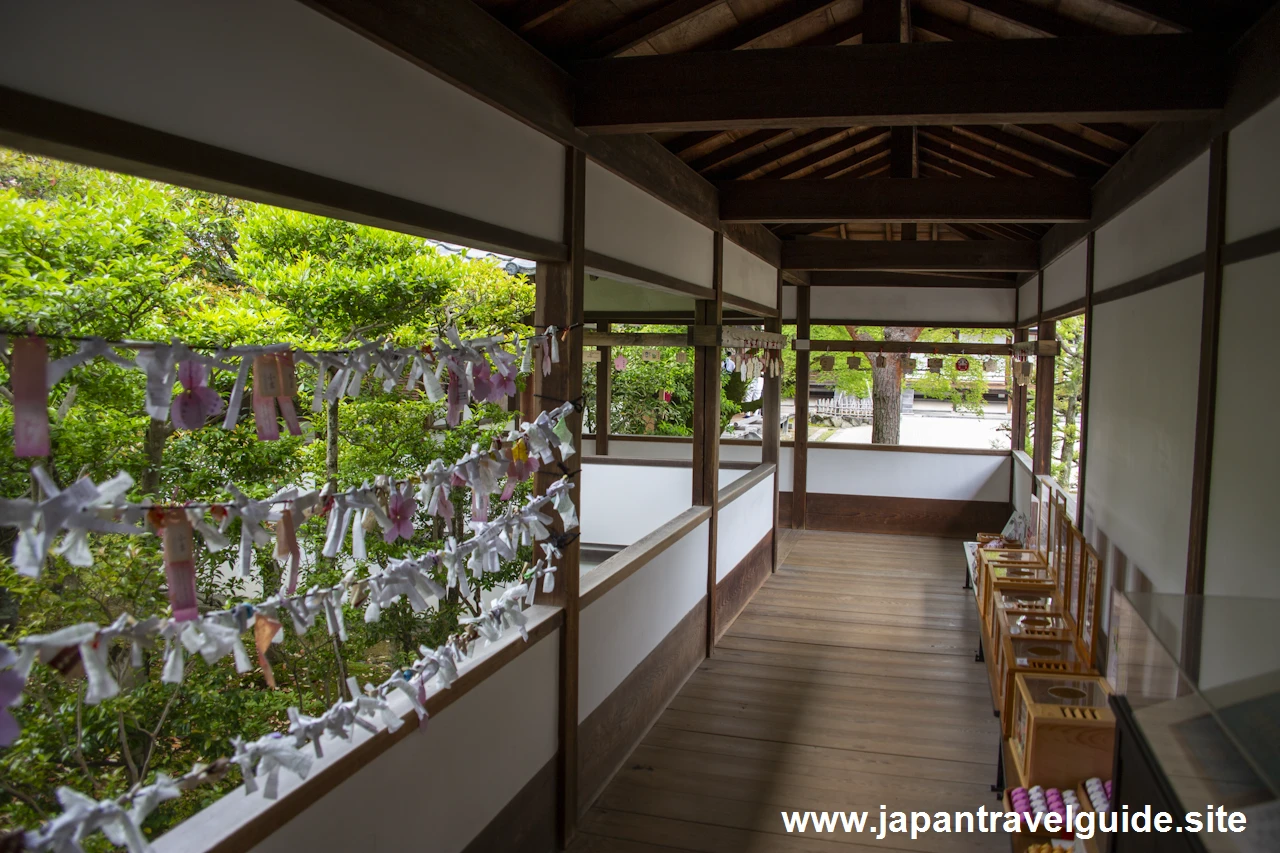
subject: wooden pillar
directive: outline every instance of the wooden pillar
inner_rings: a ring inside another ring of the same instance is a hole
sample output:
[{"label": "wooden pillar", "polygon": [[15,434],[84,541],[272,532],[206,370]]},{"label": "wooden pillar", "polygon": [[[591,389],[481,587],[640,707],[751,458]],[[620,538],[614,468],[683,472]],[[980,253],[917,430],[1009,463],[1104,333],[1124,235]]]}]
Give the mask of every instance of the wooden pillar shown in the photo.
[{"label": "wooden pillar", "polygon": [[[559,345],[560,360],[545,377],[535,368],[533,385],[535,411],[549,410],[582,396],[582,327],[584,283],[585,157],[581,151],[566,150],[564,241],[569,249],[567,261],[536,264],[535,324],[542,330],[551,325],[570,330]],[[557,758],[557,829],[561,849],[567,845],[576,832],[578,763],[577,744],[578,720],[579,582],[579,546],[576,540],[564,547],[556,574],[555,591],[545,597],[539,594],[539,601],[563,608],[559,655],[559,750]],[[547,466],[535,476],[535,492],[541,494],[563,475],[553,466]],[[580,412],[567,419],[576,448],[581,446],[582,420]],[[581,487],[574,489],[573,500],[581,507]],[[552,532],[562,532],[562,523],[557,515]]]},{"label": "wooden pillar", "polygon": [[1209,202],[1208,208],[1200,348],[1199,376],[1193,466],[1191,517],[1185,592],[1189,595],[1203,595],[1204,588],[1208,527],[1218,360],[1219,322],[1222,288],[1222,249],[1225,233],[1225,216],[1227,153],[1227,137],[1221,133],[1212,140],[1210,151]]},{"label": "wooden pillar", "polygon": [[[611,346],[597,347],[600,357],[596,370],[596,382],[595,455],[607,456],[609,451],[609,440],[611,427],[610,414],[612,382]],[[610,332],[610,323],[603,322],[597,324],[597,331],[603,333]]]},{"label": "wooden pillar", "polygon": [[[1033,469],[1035,474],[1051,474],[1053,427],[1053,399],[1056,357],[1037,354],[1035,371],[1036,390],[1033,455]],[[1056,321],[1042,321],[1038,325],[1038,340],[1054,340],[1056,336]]]},{"label": "wooden pillar", "polygon": [[[761,462],[779,464],[781,452],[780,437],[781,381],[781,370],[778,377],[765,376],[761,412],[763,426]],[[779,472],[775,469],[773,497],[771,571],[777,571],[779,487]],[[781,269],[777,274],[776,296],[777,316],[766,319],[764,326],[767,331],[779,333],[781,329],[781,314],[783,279]]]},{"label": "wooden pillar", "polygon": [[1095,236],[1092,231],[1087,235],[1086,250],[1085,319],[1085,338],[1083,348],[1080,447],[1078,460],[1079,470],[1077,489],[1077,525],[1083,531],[1085,527],[1084,518],[1086,490],[1086,466],[1088,445],[1089,399],[1091,376],[1091,343],[1093,336],[1093,315]]},{"label": "wooden pillar", "polygon": [[[1025,452],[1027,435],[1027,409],[1028,395],[1026,386],[1017,384],[1014,379],[1013,370],[1016,366],[1017,362],[1009,358],[1010,371],[1006,381],[1015,383],[1008,389],[1011,402],[1011,448]],[[1014,342],[1019,343],[1027,342],[1029,336],[1026,328],[1017,328],[1014,333]]]},{"label": "wooden pillar", "polygon": [[[717,525],[718,519],[717,510],[721,400],[722,348],[717,345],[695,347],[695,393],[693,459],[693,506],[710,506],[707,582],[706,655],[711,656],[715,640]],[[695,324],[720,327],[723,321],[723,234],[715,232],[713,246],[713,284],[716,294],[715,300],[698,300],[695,310]]]},{"label": "wooden pillar", "polygon": [[807,345],[811,333],[810,312],[810,287],[800,285],[796,290],[797,340],[806,340],[805,349],[796,350],[795,429],[793,456],[793,481],[791,519],[793,529],[804,529],[806,525],[807,460],[808,442],[810,355]]}]

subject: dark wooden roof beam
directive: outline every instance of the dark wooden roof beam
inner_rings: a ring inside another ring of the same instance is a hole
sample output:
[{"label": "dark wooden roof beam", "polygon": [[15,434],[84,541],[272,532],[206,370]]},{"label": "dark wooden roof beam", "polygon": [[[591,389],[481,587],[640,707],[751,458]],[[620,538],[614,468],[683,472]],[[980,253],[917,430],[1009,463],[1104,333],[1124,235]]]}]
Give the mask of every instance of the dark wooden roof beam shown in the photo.
[{"label": "dark wooden roof beam", "polygon": [[817,12],[824,10],[835,4],[839,0],[791,0],[749,20],[732,29],[696,46],[697,50],[733,50],[745,48],[754,42]]},{"label": "dark wooden roof beam", "polygon": [[712,170],[711,174],[715,177],[726,179],[738,179],[815,145],[825,142],[845,133],[848,128],[821,128],[803,133],[799,133],[792,139],[769,148],[735,163],[722,170]]},{"label": "dark wooden roof beam", "polygon": [[1066,38],[1089,38],[1105,34],[1104,32],[1076,20],[1055,13],[1047,9],[1017,0],[959,0],[967,6],[988,13],[1017,26],[1044,36]]},{"label": "dark wooden roof beam", "polygon": [[1131,147],[1141,139],[1145,132],[1144,130],[1136,129],[1120,123],[1090,123],[1083,126],[1102,136]]},{"label": "dark wooden roof beam", "polygon": [[616,30],[596,40],[586,47],[579,58],[595,59],[615,56],[679,25],[718,4],[723,0],[671,0],[661,6],[640,16]]},{"label": "dark wooden roof beam", "polygon": [[[838,125],[993,124],[1179,120],[1214,116],[1226,102],[1225,42],[1219,37],[1190,35],[1100,37],[1087,40],[1000,40],[968,43],[872,44],[839,47],[707,52],[619,58],[578,63],[574,68],[579,84],[575,115],[578,126],[587,132],[612,134],[745,127],[795,128]],[[870,84],[892,79],[892,86]]]},{"label": "dark wooden roof beam", "polygon": [[671,139],[664,143],[666,148],[677,155],[681,155],[693,148],[720,135],[724,131],[714,130],[683,133]]},{"label": "dark wooden roof beam", "polygon": [[863,35],[864,25],[860,14],[821,33],[796,43],[794,47],[808,47],[837,46]]},{"label": "dark wooden roof beam", "polygon": [[1003,168],[967,154],[962,150],[946,145],[922,135],[918,144],[921,157],[928,161],[934,161],[934,158],[942,158],[957,166],[961,166],[969,173],[987,177],[1009,177],[1009,172]]},{"label": "dark wooden roof beam", "polygon": [[786,130],[766,129],[749,133],[690,162],[690,167],[700,172],[722,164],[735,157],[773,140],[784,134]]},{"label": "dark wooden roof beam", "polygon": [[[884,128],[871,128],[846,137],[830,145],[825,146],[802,157],[797,158],[768,173],[766,179],[786,178],[840,154],[847,152],[859,146],[885,137],[889,131]],[[860,153],[852,155],[854,162],[850,163],[849,167],[856,165],[864,159]]]},{"label": "dark wooden roof beam", "polygon": [[1057,149],[1033,143],[1021,137],[995,127],[984,125],[966,125],[952,128],[960,134],[981,140],[993,146],[999,146],[1022,158],[1033,161],[1068,176],[1097,178],[1103,170],[1095,164],[1080,157],[1066,154]]},{"label": "dark wooden roof beam", "polygon": [[1011,173],[1025,175],[1029,177],[1060,177],[1058,173],[1000,149],[983,141],[967,136],[963,136],[950,129],[935,127],[920,128],[921,139],[933,140],[958,150],[964,154],[971,155],[996,164],[1005,170],[1002,174]]},{"label": "dark wooden roof beam", "polygon": [[888,156],[891,151],[891,143],[884,142],[822,167],[814,171],[809,177],[813,179],[821,179],[836,177],[841,179],[862,177],[871,174],[889,166]]},{"label": "dark wooden roof beam", "polygon": [[539,26],[554,17],[578,4],[581,0],[528,0],[517,7],[507,19],[508,24],[514,29],[521,32],[526,32]]},{"label": "dark wooden roof beam", "polygon": [[987,41],[989,37],[942,16],[928,11],[922,8],[913,8],[911,15],[913,28],[920,29],[947,40],[963,42],[974,41]]},{"label": "dark wooden roof beam", "polygon": [[942,273],[906,273],[875,271],[816,271],[810,275],[810,286],[869,287],[984,288],[1013,288],[1017,286],[1016,277],[1005,275],[982,276],[977,274],[967,275],[950,275]]},{"label": "dark wooden roof beam", "polygon": [[972,178],[944,181],[894,178],[860,183],[854,192],[847,181],[802,178],[783,181],[756,180],[719,183],[721,221],[773,223],[778,222],[810,223],[867,221],[880,222],[1005,222],[1009,221],[1060,222],[1088,220],[1091,208],[1089,183],[1070,179]]},{"label": "dark wooden roof beam", "polygon": [[1206,32],[1222,31],[1227,32],[1238,32],[1248,27],[1270,3],[1270,0],[1099,0],[1107,5],[1128,11],[1158,23],[1183,31]]},{"label": "dark wooden roof beam", "polygon": [[1054,125],[1031,124],[1018,126],[1023,130],[1064,149],[1072,155],[1089,159],[1108,168],[1116,163],[1123,154]]},{"label": "dark wooden roof beam", "polygon": [[927,272],[1024,272],[1037,271],[1039,267],[1039,244],[1033,241],[896,241],[832,240],[811,238],[802,240],[784,240],[782,246],[782,269],[839,271],[848,270],[916,271]]}]

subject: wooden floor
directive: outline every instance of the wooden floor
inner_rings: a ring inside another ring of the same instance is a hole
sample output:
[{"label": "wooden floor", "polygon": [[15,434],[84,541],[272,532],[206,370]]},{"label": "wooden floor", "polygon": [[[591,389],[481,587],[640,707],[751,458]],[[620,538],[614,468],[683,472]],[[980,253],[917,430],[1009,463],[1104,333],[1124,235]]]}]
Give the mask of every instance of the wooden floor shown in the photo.
[{"label": "wooden floor", "polygon": [[958,540],[787,530],[779,545],[779,571],[768,579],[707,660],[695,672],[584,819],[571,849],[575,853],[636,853],[677,850],[711,853],[852,853],[865,850],[1008,851],[1007,835],[925,835],[919,838],[832,833],[786,834],[780,811],[870,811],[869,824],[879,824],[879,809],[932,812],[999,808],[991,791],[998,740],[983,664],[973,661],[978,620],[972,595],[961,588],[964,559]]}]

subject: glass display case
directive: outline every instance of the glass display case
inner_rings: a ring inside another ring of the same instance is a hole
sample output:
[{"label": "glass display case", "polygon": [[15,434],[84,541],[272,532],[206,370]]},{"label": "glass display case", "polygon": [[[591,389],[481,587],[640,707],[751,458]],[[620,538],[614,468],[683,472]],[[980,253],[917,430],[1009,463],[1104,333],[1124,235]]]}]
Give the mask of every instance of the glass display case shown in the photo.
[{"label": "glass display case", "polygon": [[[1178,801],[1170,811],[1188,811],[1220,806],[1248,815],[1248,828],[1243,834],[1199,832],[1187,849],[1248,853],[1280,850],[1280,600],[1129,592],[1114,595],[1109,624],[1108,679],[1117,697],[1121,773],[1116,782],[1117,802],[1140,808],[1144,797],[1166,792]],[[1146,849],[1129,836],[1118,836],[1113,850]],[[1150,759],[1129,768],[1125,755]],[[1137,745],[1124,744],[1128,732]]]}]

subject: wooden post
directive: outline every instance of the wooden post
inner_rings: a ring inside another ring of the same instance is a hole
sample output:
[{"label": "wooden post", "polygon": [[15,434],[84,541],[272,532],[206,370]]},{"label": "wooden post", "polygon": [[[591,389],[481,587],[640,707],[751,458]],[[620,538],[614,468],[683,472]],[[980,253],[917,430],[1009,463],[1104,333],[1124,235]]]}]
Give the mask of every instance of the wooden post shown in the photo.
[{"label": "wooden post", "polygon": [[[570,330],[559,345],[560,360],[546,377],[535,367],[533,374],[534,411],[554,409],[564,401],[580,399],[582,392],[582,327],[584,283],[585,154],[567,148],[564,199],[565,220],[564,233],[569,256],[564,262],[538,262],[536,270],[535,324],[542,330],[551,325]],[[565,547],[556,574],[555,592],[539,597],[539,601],[563,608],[563,623],[560,631],[559,680],[560,693],[559,724],[559,752],[557,758],[557,829],[561,849],[568,845],[576,831],[578,800],[577,784],[579,763],[577,755],[579,647],[579,546],[576,539]],[[535,492],[541,494],[563,475],[553,466],[547,466],[535,476]],[[567,419],[576,448],[581,446],[582,420],[580,412]],[[573,500],[581,507],[583,498],[580,487],[573,490]],[[556,516],[553,533],[562,532],[562,521]]]},{"label": "wooden post", "polygon": [[[1010,395],[1012,412],[1011,433],[1011,447],[1015,450],[1026,452],[1027,428],[1027,407],[1028,395],[1026,386],[1017,384],[1013,375],[1013,370],[1017,362],[1010,358],[1006,360],[1010,368],[1006,381],[1014,383],[1008,390]],[[1016,328],[1014,332],[1014,343],[1026,342],[1029,336],[1026,328]]]},{"label": "wooden post", "polygon": [[[1033,470],[1035,474],[1051,474],[1051,466],[1053,430],[1053,399],[1056,356],[1037,355],[1035,380],[1036,384],[1036,393],[1033,454]],[[1038,325],[1038,340],[1051,340],[1056,338],[1056,321],[1042,321]]]},{"label": "wooden post", "polygon": [[1080,451],[1078,459],[1079,473],[1077,489],[1077,525],[1081,531],[1085,530],[1084,514],[1085,510],[1086,466],[1088,443],[1089,399],[1091,376],[1091,343],[1093,336],[1093,316],[1095,234],[1091,231],[1087,237],[1086,247],[1085,322],[1083,353],[1081,410]]},{"label": "wooden post", "polygon": [[[1189,595],[1202,595],[1204,590],[1214,429],[1220,311],[1222,287],[1222,247],[1225,235],[1227,140],[1223,133],[1213,139],[1210,149],[1209,205],[1208,209],[1200,345],[1199,378],[1193,468],[1191,517],[1185,592]],[[1198,660],[1199,647],[1194,650]]]},{"label": "wooden post", "polygon": [[[718,461],[721,409],[722,350],[718,344],[695,347],[695,389],[693,463],[693,506],[710,506],[707,583],[706,655],[710,656],[714,647],[715,637],[717,527]],[[723,316],[722,284],[723,234],[716,232],[713,244],[713,283],[716,293],[715,300],[698,300],[695,310],[695,322],[700,325],[722,326]]]},{"label": "wooden post", "polygon": [[[607,456],[609,451],[611,391],[612,375],[611,346],[597,347],[601,360],[597,363],[596,377],[595,455]],[[606,322],[597,323],[597,331],[605,333],[610,332],[610,324]]]},{"label": "wooden post", "polygon": [[[810,353],[808,348],[796,351],[796,364],[795,413],[794,417],[795,431],[793,455],[793,482],[791,516],[792,529],[804,529],[806,525],[807,458],[808,444]],[[808,341],[811,335],[810,312],[810,287],[798,286],[796,302],[797,339]]]},{"label": "wooden post", "polygon": [[[761,411],[763,425],[761,463],[774,463],[776,467],[780,460],[781,369],[776,377],[765,375]],[[775,468],[773,498],[771,571],[776,572],[778,567],[777,557],[778,547],[778,491],[779,473]],[[783,282],[782,273],[780,269],[777,274],[776,301],[778,315],[765,321],[765,331],[781,332],[781,313]]]}]

